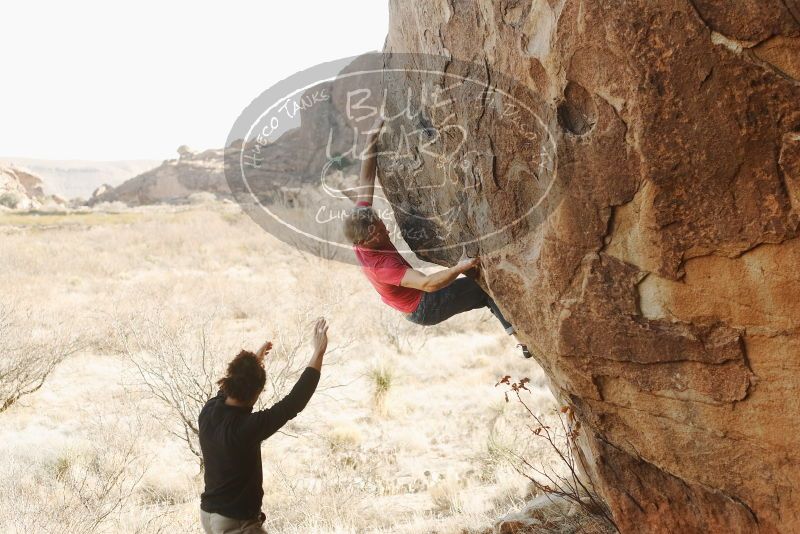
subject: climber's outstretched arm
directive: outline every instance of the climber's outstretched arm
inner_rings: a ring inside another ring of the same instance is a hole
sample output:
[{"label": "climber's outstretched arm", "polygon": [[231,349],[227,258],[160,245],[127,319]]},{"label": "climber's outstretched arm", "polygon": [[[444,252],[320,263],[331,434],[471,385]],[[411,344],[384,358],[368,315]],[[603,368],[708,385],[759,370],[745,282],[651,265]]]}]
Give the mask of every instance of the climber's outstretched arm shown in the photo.
[{"label": "climber's outstretched arm", "polygon": [[433,292],[448,286],[461,274],[471,269],[477,265],[479,260],[476,258],[468,258],[459,262],[456,266],[428,275],[410,268],[407,270],[400,283],[401,286],[417,289],[427,292]]},{"label": "climber's outstretched arm", "polygon": [[367,140],[365,157],[362,163],[360,174],[359,183],[355,200],[358,203],[365,203],[371,205],[373,201],[375,183],[377,167],[377,144],[383,121],[379,119],[373,126]]}]

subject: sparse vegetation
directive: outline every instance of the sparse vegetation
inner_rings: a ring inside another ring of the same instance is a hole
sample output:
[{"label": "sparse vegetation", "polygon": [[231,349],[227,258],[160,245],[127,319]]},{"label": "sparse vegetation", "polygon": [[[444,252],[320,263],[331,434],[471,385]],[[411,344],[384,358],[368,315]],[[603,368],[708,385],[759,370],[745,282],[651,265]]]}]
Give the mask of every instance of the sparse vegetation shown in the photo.
[{"label": "sparse vegetation", "polygon": [[204,403],[216,393],[215,380],[222,375],[224,360],[218,349],[212,345],[214,338],[210,331],[212,320],[204,321],[196,330],[191,328],[192,318],[184,318],[172,327],[163,315],[156,311],[118,327],[118,334],[124,353],[136,368],[141,384],[150,395],[168,409],[171,415],[162,421],[167,431],[185,443],[189,450],[198,460],[202,469],[202,454],[199,446],[197,420]]},{"label": "sparse vegetation", "polygon": [[388,411],[387,398],[391,390],[394,379],[394,371],[392,365],[385,360],[373,363],[368,374],[372,385],[372,405],[377,414],[383,415],[387,415]]},{"label": "sparse vegetation", "polygon": [[351,449],[359,445],[363,439],[360,430],[355,425],[342,425],[334,428],[328,433],[328,439],[331,451],[336,452]]},{"label": "sparse vegetation", "polygon": [[379,322],[385,340],[388,344],[396,353],[405,354],[415,353],[421,351],[433,334],[434,329],[430,327],[424,327],[414,324],[409,321],[401,314],[389,308],[384,308],[379,311]]},{"label": "sparse vegetation", "polygon": [[[60,215],[0,214],[0,271],[10,274],[0,280],[3,303],[17,301],[13,322],[30,326],[25,310],[58,318],[29,333],[36,343],[73,339],[66,333],[81,332],[82,349],[59,362],[40,388],[0,413],[0,532],[199,533],[197,510],[202,482],[190,444],[198,408],[214,390],[223,363],[242,348],[254,348],[270,337],[275,346],[267,361],[270,380],[261,401],[268,406],[290,387],[308,359],[307,326],[320,313],[330,318],[331,345],[319,391],[303,413],[263,445],[266,530],[278,533],[398,533],[482,531],[529,495],[529,481],[512,471],[509,450],[529,458],[553,459],[545,449],[532,450],[533,440],[514,439],[513,430],[530,419],[520,405],[502,403],[502,394],[492,387],[500,372],[534,371],[486,311],[464,314],[455,324],[423,329],[386,310],[356,267],[312,258],[261,231],[234,205],[218,203],[204,206],[157,206],[110,213],[96,211]],[[531,385],[536,409],[553,404],[543,384]],[[376,417],[377,398],[388,409],[391,417]],[[22,329],[10,338],[28,343]],[[487,451],[491,435],[499,449]]]},{"label": "sparse vegetation", "polygon": [[581,432],[581,423],[575,416],[573,409],[566,405],[557,410],[546,421],[544,416],[534,412],[520,393],[530,391],[527,386],[531,380],[525,377],[513,382],[507,374],[496,385],[507,385],[508,391],[504,394],[507,402],[510,393],[522,407],[533,422],[527,426],[529,439],[540,440],[552,454],[551,458],[556,461],[547,462],[511,453],[516,461],[512,464],[518,472],[529,480],[537,493],[561,499],[574,505],[595,522],[602,523],[605,532],[616,532],[610,510],[596,492],[589,471],[583,463],[580,455],[576,453],[575,443]]},{"label": "sparse vegetation", "polygon": [[63,450],[53,462],[40,458],[33,461],[22,451],[5,456],[0,471],[0,478],[3,482],[3,506],[0,510],[0,524],[5,532],[64,532],[87,534],[107,531],[119,519],[118,514],[133,500],[144,469],[137,454],[136,434],[118,434],[118,427],[112,430],[102,424],[93,426],[97,442],[89,443],[82,449]]},{"label": "sparse vegetation", "polygon": [[447,478],[433,485],[429,489],[429,493],[436,510],[442,512],[449,514],[457,514],[463,511],[463,503],[461,497],[461,489],[457,481]]},{"label": "sparse vegetation", "polygon": [[20,200],[14,193],[7,192],[0,195],[0,206],[2,206],[11,209],[16,209],[19,204]]},{"label": "sparse vegetation", "polygon": [[41,328],[36,328],[31,308],[22,309],[12,302],[0,302],[0,412],[5,411],[20,399],[39,390],[58,364],[82,347],[78,337],[72,334],[61,325],[56,324]]}]

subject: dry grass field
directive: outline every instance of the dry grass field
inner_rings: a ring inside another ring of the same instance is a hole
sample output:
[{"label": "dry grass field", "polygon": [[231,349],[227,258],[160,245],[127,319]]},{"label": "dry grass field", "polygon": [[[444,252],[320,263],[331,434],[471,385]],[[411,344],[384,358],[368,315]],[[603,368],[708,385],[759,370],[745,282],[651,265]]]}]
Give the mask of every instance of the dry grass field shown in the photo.
[{"label": "dry grass field", "polygon": [[190,427],[226,360],[243,348],[254,349],[267,338],[275,341],[264,400],[266,405],[286,391],[310,354],[309,333],[312,319],[322,314],[330,320],[330,349],[319,390],[303,413],[263,445],[266,528],[270,533],[348,532],[481,532],[531,497],[529,482],[514,470],[515,454],[544,465],[555,463],[553,452],[529,437],[527,417],[518,403],[504,401],[503,388],[494,386],[501,375],[531,378],[529,402],[541,414],[550,414],[556,407],[537,364],[521,359],[514,344],[487,311],[471,312],[433,328],[415,327],[384,306],[355,266],[304,255],[262,231],[232,204],[214,204],[179,207],[155,207],[47,215],[0,212],[0,341],[7,388],[14,358],[30,368],[51,363],[55,366],[41,387],[9,404],[0,414],[0,532],[27,534],[43,532],[104,533],[200,532],[198,515],[202,479]]}]

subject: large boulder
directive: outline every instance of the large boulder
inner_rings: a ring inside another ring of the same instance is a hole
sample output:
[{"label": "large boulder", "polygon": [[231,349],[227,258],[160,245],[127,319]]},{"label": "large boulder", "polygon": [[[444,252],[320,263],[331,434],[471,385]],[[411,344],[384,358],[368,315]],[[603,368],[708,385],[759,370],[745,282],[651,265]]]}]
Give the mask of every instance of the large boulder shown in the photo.
[{"label": "large boulder", "polygon": [[[460,248],[428,247],[413,227],[421,218],[436,227],[437,215],[460,207],[448,221],[457,231],[436,233],[446,246],[529,217],[528,222],[481,252],[483,283],[547,372],[556,395],[574,408],[586,431],[577,446],[622,532],[684,532],[745,533],[800,532],[800,343],[800,67],[800,3],[796,0],[642,0],[598,2],[580,0],[390,1],[389,59],[407,51],[443,56],[436,68],[448,69],[455,58],[504,73],[538,98],[536,112],[553,143],[553,194],[539,206],[540,218],[526,216],[537,180],[525,173],[541,148],[501,125],[494,98],[455,100],[449,118],[470,133],[466,148],[489,159],[488,170],[442,183],[442,168],[421,157],[405,176],[387,156],[379,160],[380,178],[409,244],[425,259],[448,265],[456,262]],[[398,141],[394,127],[382,139],[382,149]],[[419,90],[420,78],[409,75],[404,83]],[[389,103],[389,112],[403,108],[399,97]]]}]

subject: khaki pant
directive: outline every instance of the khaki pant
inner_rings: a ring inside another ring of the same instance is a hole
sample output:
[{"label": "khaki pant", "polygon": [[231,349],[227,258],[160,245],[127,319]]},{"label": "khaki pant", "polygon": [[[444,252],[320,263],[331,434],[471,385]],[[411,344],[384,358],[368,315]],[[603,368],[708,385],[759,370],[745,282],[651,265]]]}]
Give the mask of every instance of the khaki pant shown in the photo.
[{"label": "khaki pant", "polygon": [[261,521],[257,519],[249,520],[240,520],[231,518],[215,513],[209,513],[201,510],[201,524],[206,534],[267,534],[261,525]]}]

